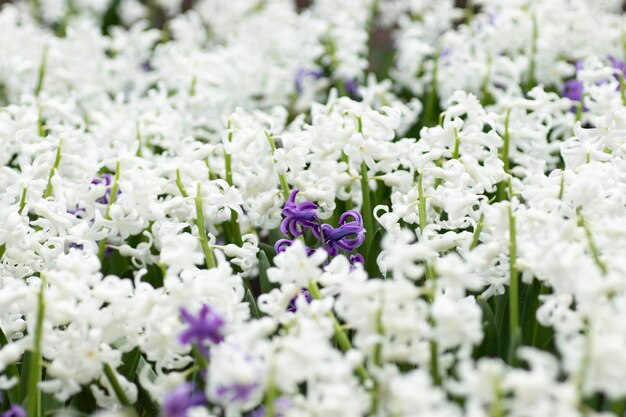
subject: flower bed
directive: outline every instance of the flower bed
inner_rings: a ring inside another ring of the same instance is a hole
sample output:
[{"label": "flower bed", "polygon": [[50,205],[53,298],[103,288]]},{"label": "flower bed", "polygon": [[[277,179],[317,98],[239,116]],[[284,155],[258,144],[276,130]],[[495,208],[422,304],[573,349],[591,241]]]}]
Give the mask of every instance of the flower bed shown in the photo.
[{"label": "flower bed", "polygon": [[306,417],[465,417],[624,416],[626,405],[626,110],[626,19],[617,0],[472,1],[460,9],[450,0],[318,0],[306,5],[287,0],[177,0],[38,1],[3,5],[0,14],[0,416]]}]

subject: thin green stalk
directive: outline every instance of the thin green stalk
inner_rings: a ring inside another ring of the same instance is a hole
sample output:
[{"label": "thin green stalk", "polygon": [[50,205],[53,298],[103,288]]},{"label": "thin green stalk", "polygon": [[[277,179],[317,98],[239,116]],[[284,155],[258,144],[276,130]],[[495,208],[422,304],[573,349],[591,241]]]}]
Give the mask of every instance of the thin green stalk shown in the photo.
[{"label": "thin green stalk", "polygon": [[25,207],[26,201],[26,197],[28,192],[28,188],[29,187],[25,186],[21,194],[18,213],[21,215]]},{"label": "thin green stalk", "polygon": [[114,392],[121,404],[129,408],[132,405],[125,393],[119,382],[115,373],[109,364],[104,364],[104,370],[105,374],[108,380],[111,385]]},{"label": "thin green stalk", "polygon": [[189,96],[195,96],[196,92],[196,89],[197,79],[196,75],[193,75],[192,78],[189,90]]},{"label": "thin green stalk", "polygon": [[484,211],[480,216],[475,229],[472,237],[472,241],[469,247],[470,250],[474,249],[478,244],[479,243],[480,233],[481,233],[484,226]]},{"label": "thin green stalk", "polygon": [[487,59],[487,70],[481,84],[481,105],[486,106],[493,103],[493,98],[489,92],[489,84],[492,67],[492,58],[490,54]]},{"label": "thin green stalk", "polygon": [[426,217],[426,199],[423,190],[423,172],[418,175],[418,208],[419,214],[418,212],[419,226],[420,232],[423,232],[426,225],[427,218]]},{"label": "thin green stalk", "polygon": [[600,258],[600,253],[593,239],[590,229],[581,213],[580,207],[577,211],[578,221],[578,225],[583,228],[587,239],[589,248],[593,259],[596,264],[601,271],[603,275],[606,275],[608,272],[606,265]]},{"label": "thin green stalk", "polygon": [[40,94],[43,87],[46,69],[47,55],[48,52],[47,47],[44,47],[38,73],[38,77],[34,92],[34,93],[37,98]]},{"label": "thin green stalk", "polygon": [[[375,379],[374,386],[372,390],[372,396],[371,411],[372,415],[376,415],[378,411],[380,401],[381,393],[379,381]],[[382,367],[383,363],[382,354],[382,342],[377,342],[374,348],[374,356],[373,354],[374,363],[378,368]],[[383,338],[384,332],[384,327],[382,321],[382,307],[377,311],[376,318],[376,334]]]},{"label": "thin green stalk", "polygon": [[44,191],[43,198],[47,198],[51,196],[53,189],[51,181],[57,170],[61,160],[61,150],[63,142],[63,139],[61,139],[57,150],[54,163],[52,168],[49,174],[47,185]]},{"label": "thin green stalk", "polygon": [[489,409],[489,417],[504,417],[506,414],[505,408],[503,403],[503,399],[504,395],[500,382],[496,381],[494,385],[494,401],[490,404]]},{"label": "thin green stalk", "polygon": [[[231,209],[231,224],[233,243],[241,247],[243,243],[240,227],[238,220],[238,213]],[[231,155],[224,150],[225,171],[227,183],[231,186],[233,186],[232,163],[232,159]],[[228,141],[231,142],[233,135],[232,130],[228,136]],[[230,130],[230,120],[228,123],[228,127]],[[281,188],[283,185],[281,181]],[[270,140],[270,144],[272,143]]]},{"label": "thin green stalk", "polygon": [[[576,116],[575,121],[578,122],[582,120],[582,116],[584,107],[584,102],[586,94],[587,93],[583,93],[580,100],[576,106]],[[574,133],[574,126],[572,126],[571,131],[572,136]]]},{"label": "thin green stalk", "polygon": [[624,83],[624,75],[625,74],[620,71],[619,72],[619,92],[620,96],[622,99],[622,106],[626,106],[626,83]]},{"label": "thin green stalk", "polygon": [[[278,175],[281,188],[285,201],[287,201],[290,193],[288,183],[286,177],[284,173],[279,173]],[[272,157],[276,150],[276,146],[274,138],[265,130],[265,134],[270,144],[272,152]]]},{"label": "thin green stalk", "polygon": [[[418,181],[418,193],[419,227],[422,234],[426,226],[426,198],[423,191],[423,172],[419,174]],[[438,345],[435,340],[430,341],[431,371],[434,385],[441,385],[441,378],[439,369],[438,352]],[[426,261],[425,264],[425,272],[427,280],[433,283],[436,278],[435,270],[430,263]],[[434,294],[432,291],[429,295],[429,301],[432,303],[434,299]],[[435,324],[434,323],[431,318],[431,325]]]},{"label": "thin green stalk", "polygon": [[[352,349],[352,345],[349,338],[336,317],[333,311],[329,311],[328,314],[332,321],[336,340],[339,346],[344,353]],[[320,300],[321,296],[319,287],[316,281],[312,280],[308,284],[308,289],[313,299]],[[361,380],[365,380],[370,379],[369,374],[363,365],[359,365],[356,370],[358,375]]]},{"label": "thin green stalk", "polygon": [[[348,168],[348,174],[350,174],[350,165],[348,156],[342,151],[341,156],[341,161],[346,163],[346,165]],[[353,203],[351,197],[349,197],[345,202],[345,206],[346,210],[350,210],[353,208],[352,205]],[[351,187],[349,183],[346,187],[346,193],[350,196],[351,194]]]},{"label": "thin green stalk", "polygon": [[428,93],[425,100],[425,106],[424,113],[423,126],[431,127],[436,125],[439,116],[437,111],[438,103],[437,104],[438,98],[437,86],[438,82],[438,73],[439,53],[440,52],[436,51],[433,60],[433,69],[431,85],[430,91]]},{"label": "thin green stalk", "polygon": [[[110,210],[111,206],[115,203],[119,187],[120,171],[120,163],[119,159],[116,163],[116,168],[113,185],[112,186],[111,191],[105,212],[104,217],[105,220],[110,220]],[[98,255],[101,262],[104,258],[106,248],[107,238],[104,238],[98,242]]]},{"label": "thin green stalk", "polygon": [[275,400],[278,395],[277,389],[274,383],[270,380],[267,387],[264,402],[264,406],[266,414],[264,415],[267,417],[276,417]]},{"label": "thin green stalk", "polygon": [[374,229],[373,216],[370,192],[368,174],[367,170],[368,170],[366,163],[363,161],[361,164],[361,188],[363,204],[362,207],[362,212],[364,224],[366,230],[365,237],[365,243],[363,247],[363,255],[366,257],[371,246],[375,231]]},{"label": "thin green stalk", "polygon": [[46,280],[44,275],[41,275],[41,280],[38,298],[37,321],[36,321],[31,361],[29,368],[27,388],[26,394],[27,400],[26,404],[27,410],[28,417],[41,417],[41,393],[38,386],[42,378],[42,354],[41,350],[43,334],[43,329],[45,310],[45,294]]},{"label": "thin green stalk", "polygon": [[189,196],[182,182],[179,169],[176,169],[176,177],[175,182],[181,194],[184,198],[188,198]]},{"label": "thin green stalk", "polygon": [[509,263],[510,267],[509,300],[509,316],[510,338],[509,351],[511,356],[521,337],[521,333],[519,315],[519,279],[516,264],[516,260],[517,256],[516,252],[517,248],[516,243],[516,222],[511,205],[507,207],[509,222]]},{"label": "thin green stalk", "polygon": [[38,111],[38,118],[37,122],[38,130],[38,135],[42,138],[46,136],[45,124],[43,118],[43,113],[41,107],[40,107]]},{"label": "thin green stalk", "polygon": [[439,369],[438,352],[438,346],[437,341],[431,340],[430,345],[431,369],[431,373],[433,380],[433,384],[437,386],[441,384],[441,378]]},{"label": "thin green stalk", "polygon": [[452,159],[458,159],[459,155],[460,139],[460,138],[457,130],[455,126],[454,131],[454,138],[455,138],[453,154],[452,155]]},{"label": "thin green stalk", "polygon": [[205,257],[205,262],[207,269],[211,269],[216,267],[216,262],[211,248],[208,242],[205,226],[204,219],[202,198],[201,193],[201,186],[199,182],[197,186],[197,191],[195,199],[196,217],[196,224],[202,249]]},{"label": "thin green stalk", "polygon": [[138,147],[136,152],[136,156],[138,157],[142,157],[142,149],[141,132],[139,122],[137,122],[136,125],[136,139],[138,143]]},{"label": "thin green stalk", "polygon": [[[499,152],[499,156],[502,161],[504,165],[503,168],[505,173],[509,174],[510,166],[509,154],[510,146],[510,139],[509,124],[510,120],[511,108],[508,108],[505,116],[504,127],[503,140],[503,144]],[[507,199],[505,187],[505,182],[500,182],[497,187],[497,195],[498,201],[503,201]]]},{"label": "thin green stalk", "polygon": [[538,28],[536,15],[533,12],[532,17],[532,36],[531,53],[529,67],[528,81],[527,90],[532,89],[536,84],[536,74],[535,76],[536,68],[537,47],[538,39]]}]

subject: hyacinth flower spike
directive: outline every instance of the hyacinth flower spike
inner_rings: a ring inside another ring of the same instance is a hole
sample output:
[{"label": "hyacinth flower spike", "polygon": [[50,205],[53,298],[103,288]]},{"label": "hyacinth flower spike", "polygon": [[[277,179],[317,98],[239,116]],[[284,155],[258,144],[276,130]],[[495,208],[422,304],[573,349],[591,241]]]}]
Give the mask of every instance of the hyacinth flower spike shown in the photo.
[{"label": "hyacinth flower spike", "polygon": [[205,404],[207,401],[203,393],[197,391],[192,383],[184,383],[168,394],[163,403],[163,413],[164,417],[188,417],[188,411],[190,408]]},{"label": "hyacinth flower spike", "polygon": [[208,357],[208,349],[205,344],[207,341],[214,344],[220,344],[224,339],[224,329],[225,321],[213,308],[206,304],[203,304],[199,312],[197,318],[184,308],[180,308],[181,315],[188,325],[187,329],[182,332],[179,337],[179,341],[183,344],[193,343],[197,345],[201,352]]},{"label": "hyacinth flower spike", "polygon": [[361,214],[355,210],[349,210],[341,215],[338,228],[334,228],[328,224],[324,224],[313,230],[314,235],[323,243],[330,256],[337,256],[339,249],[351,252],[361,246],[365,240],[365,235],[366,231],[363,225],[363,220]]},{"label": "hyacinth flower spike", "polygon": [[280,229],[283,234],[295,237],[303,235],[307,229],[314,229],[317,225],[317,206],[315,203],[308,201],[301,202],[300,204],[296,204],[295,199],[299,191],[298,189],[293,189],[282,211],[284,218],[281,224]]}]

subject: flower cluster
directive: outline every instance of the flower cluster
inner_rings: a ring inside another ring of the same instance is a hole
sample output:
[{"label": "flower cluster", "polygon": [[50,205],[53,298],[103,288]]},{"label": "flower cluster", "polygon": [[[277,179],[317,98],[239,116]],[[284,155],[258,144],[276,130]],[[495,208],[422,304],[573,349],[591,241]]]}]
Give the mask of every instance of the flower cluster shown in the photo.
[{"label": "flower cluster", "polygon": [[626,17],[620,0],[348,0],[114,0],[16,0],[0,6],[0,417],[86,416],[205,417],[543,417],[623,417],[626,412],[626,155]]}]

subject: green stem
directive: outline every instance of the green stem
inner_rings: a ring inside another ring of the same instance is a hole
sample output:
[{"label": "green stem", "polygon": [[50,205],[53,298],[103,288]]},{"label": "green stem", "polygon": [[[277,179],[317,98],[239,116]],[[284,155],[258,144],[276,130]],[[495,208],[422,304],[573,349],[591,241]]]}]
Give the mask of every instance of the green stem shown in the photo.
[{"label": "green stem", "polygon": [[431,371],[433,380],[433,384],[437,386],[441,384],[441,378],[439,369],[438,358],[438,345],[436,341],[432,340],[430,342]]},{"label": "green stem", "polygon": [[509,351],[512,356],[521,335],[519,316],[519,282],[518,273],[516,265],[516,222],[511,205],[507,207],[509,222],[509,263],[510,267],[509,300],[509,315],[510,337]]},{"label": "green stem", "polygon": [[433,69],[431,85],[430,91],[428,93],[425,100],[425,108],[424,113],[423,126],[431,127],[436,125],[439,117],[437,110],[438,104],[438,94],[437,90],[438,78],[438,73],[439,53],[440,52],[436,51],[433,60]]},{"label": "green stem", "polygon": [[47,47],[44,47],[38,73],[38,77],[34,92],[34,93],[37,98],[40,94],[43,87],[46,69],[47,55]]},{"label": "green stem", "polygon": [[41,350],[43,334],[43,329],[45,310],[45,294],[46,280],[44,275],[41,275],[41,281],[38,296],[38,301],[37,318],[34,336],[32,355],[32,360],[29,367],[27,390],[26,394],[27,398],[27,415],[31,417],[41,417],[41,393],[38,386],[41,381],[42,375],[42,354]]},{"label": "green stem", "polygon": [[[418,193],[419,227],[421,232],[423,232],[426,225],[426,198],[423,191],[423,172],[418,175]],[[441,385],[441,380],[438,361],[438,343],[434,340],[430,340],[431,371],[434,385]],[[433,284],[436,278],[435,270],[430,263],[426,261],[425,264],[425,269],[426,279]],[[429,301],[432,303],[434,299],[434,292],[429,293]],[[431,318],[431,325],[434,325],[434,323]],[[434,284],[433,286],[433,292],[434,290]]]},{"label": "green stem", "polygon": [[196,224],[202,249],[205,257],[205,262],[207,269],[211,269],[216,267],[216,262],[211,248],[208,242],[204,221],[203,206],[201,194],[201,186],[199,182],[197,186],[197,191],[195,199],[196,217]]},{"label": "green stem", "polygon": [[270,380],[267,387],[264,402],[265,410],[266,412],[265,417],[276,417],[275,400],[278,394],[275,384]]},{"label": "green stem", "polygon": [[138,143],[138,147],[136,152],[136,156],[141,158],[142,156],[142,147],[141,134],[140,125],[138,121],[136,124],[136,139]]},{"label": "green stem", "polygon": [[[279,173],[278,175],[280,184],[284,199],[287,201],[290,193],[288,183],[286,177],[284,173]],[[265,134],[270,144],[272,152],[272,157],[276,150],[276,146],[274,138],[265,130]]]},{"label": "green stem", "polygon": [[197,79],[196,75],[193,75],[192,78],[189,90],[189,96],[195,96],[196,92],[196,89]]},{"label": "green stem", "polygon": [[600,253],[595,243],[590,229],[584,218],[581,213],[581,209],[577,208],[578,225],[583,228],[587,239],[589,248],[593,259],[596,264],[601,271],[603,275],[606,275],[608,272],[606,265],[600,258]]},{"label": "green stem", "polygon": [[474,249],[478,244],[479,243],[480,233],[481,233],[484,226],[484,211],[480,216],[477,224],[473,234],[472,241],[469,247],[470,250]]},{"label": "green stem", "polygon": [[[236,245],[241,247],[243,243],[240,226],[238,220],[238,213],[231,209],[231,219],[232,237]],[[227,183],[231,186],[233,186],[232,163],[232,159],[231,155],[224,150],[225,171]],[[233,135],[232,130],[228,136],[228,141],[231,142]],[[230,130],[230,120],[228,123],[228,127]],[[281,181],[281,187],[283,187],[283,183]],[[272,142],[270,140],[270,145]],[[274,153],[275,148],[273,148]],[[286,184],[286,178],[285,181]]]},{"label": "green stem", "polygon": [[624,83],[624,75],[625,74],[620,71],[619,72],[619,92],[620,96],[622,99],[622,106],[626,106],[626,83]]},{"label": "green stem", "polygon": [[532,17],[532,40],[530,61],[529,66],[529,70],[527,90],[531,89],[535,86],[536,82],[536,74],[535,76],[536,68],[537,45],[538,41],[538,28],[536,16],[533,12]]},{"label": "green stem", "polygon": [[[336,340],[343,353],[352,349],[352,345],[349,338],[336,317],[333,311],[329,311],[328,314],[332,321]],[[313,299],[320,300],[321,296],[319,287],[316,281],[312,280],[308,284],[308,289]],[[363,365],[359,365],[356,370],[361,380],[365,380],[370,379],[369,374]]]},{"label": "green stem", "polygon": [[[375,379],[374,384],[372,391],[371,415],[376,415],[378,412],[381,394],[381,389],[379,381]],[[378,368],[382,367],[383,363],[382,354],[382,342],[377,342],[374,348],[374,363]],[[382,338],[384,335],[384,327],[382,321],[382,305],[381,308],[377,311],[376,316],[376,333]]]},{"label": "green stem", "polygon": [[[347,169],[348,169],[348,173],[351,177],[350,171],[350,168],[349,157],[342,150],[341,157],[341,161],[346,163]],[[353,203],[352,198],[350,197],[345,201],[345,206],[346,210],[350,210],[354,207],[352,205]],[[346,187],[346,192],[349,196],[351,196],[351,187],[350,182]]]},{"label": "green stem", "polygon": [[115,373],[109,364],[104,364],[104,370],[105,374],[108,380],[111,385],[114,392],[121,404],[129,408],[132,405],[130,401],[123,390],[119,382]]},{"label": "green stem", "polygon": [[454,138],[455,138],[453,154],[452,155],[452,159],[458,159],[459,155],[460,139],[460,138],[457,130],[455,126],[454,131]]},{"label": "green stem", "polygon": [[20,198],[19,207],[18,213],[21,215],[25,207],[26,201],[26,197],[28,192],[28,188],[26,185],[23,190]]},{"label": "green stem", "polygon": [[366,231],[365,236],[365,240],[363,248],[363,255],[368,257],[368,252],[371,246],[375,231],[374,229],[373,216],[368,175],[367,169],[368,170],[366,163],[363,161],[361,164],[361,188],[363,204],[362,207],[362,212],[364,224]]},{"label": "green stem", "polygon": [[61,150],[63,142],[63,139],[61,139],[57,150],[54,163],[52,168],[49,174],[47,185],[44,191],[43,198],[47,198],[51,196],[53,190],[52,183],[52,179],[56,172],[60,163],[61,157]]},{"label": "green stem", "polygon": [[[510,141],[509,124],[510,120],[511,108],[508,108],[505,117],[504,125],[503,144],[500,150],[499,155],[504,164],[503,170],[504,168],[505,173],[509,174],[510,166],[509,154],[510,146]],[[507,199],[506,194],[505,186],[504,182],[498,183],[497,195],[499,201],[503,201]]]},{"label": "green stem", "polygon": [[45,124],[43,118],[43,113],[40,105],[38,112],[38,118],[37,122],[38,130],[38,135],[42,138],[46,136]]},{"label": "green stem", "polygon": [[[120,163],[119,159],[116,163],[116,168],[113,185],[112,185],[108,203],[105,211],[104,218],[106,220],[110,220],[110,212],[111,206],[115,203],[119,187],[120,171]],[[98,252],[99,259],[102,261],[104,258],[106,248],[107,238],[103,238],[98,244],[99,251]]]},{"label": "green stem", "polygon": [[188,198],[189,196],[182,182],[179,169],[177,169],[176,172],[176,177],[175,182],[181,194],[184,198]]}]

